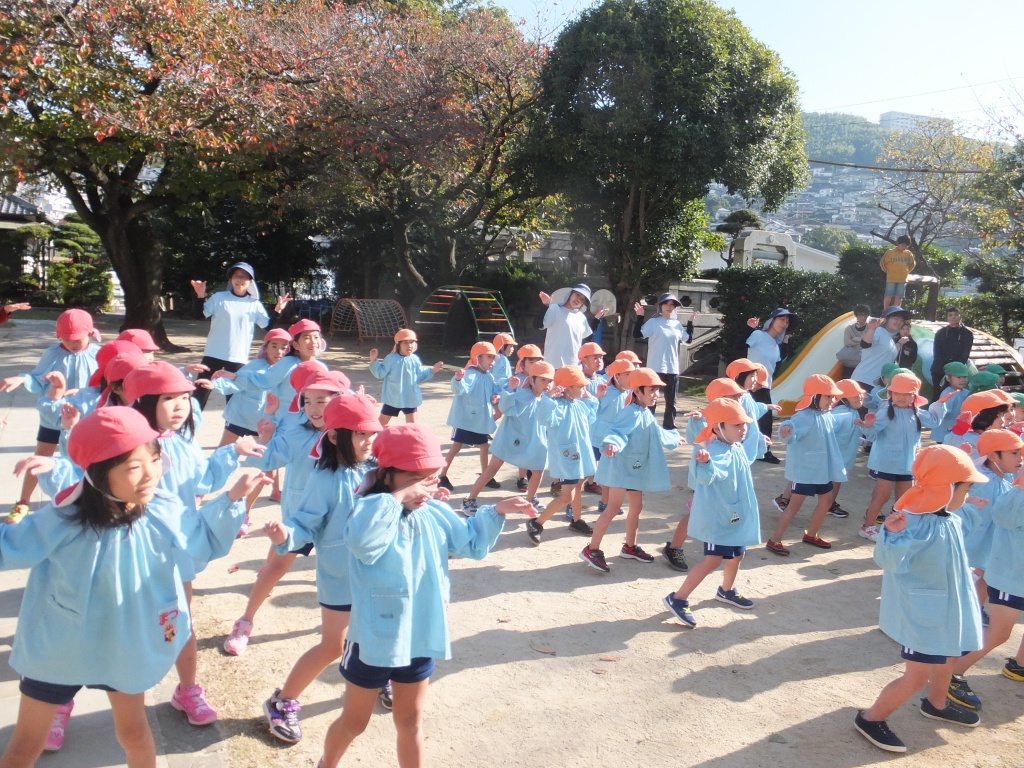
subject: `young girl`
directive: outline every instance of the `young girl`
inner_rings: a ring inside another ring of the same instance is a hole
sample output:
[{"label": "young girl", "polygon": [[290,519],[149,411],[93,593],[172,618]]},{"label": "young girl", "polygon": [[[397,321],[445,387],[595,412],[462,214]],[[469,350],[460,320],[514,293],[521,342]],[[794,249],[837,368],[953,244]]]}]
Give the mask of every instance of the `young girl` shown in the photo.
[{"label": "young girl", "polygon": [[[321,371],[308,377],[299,394],[302,413],[300,418],[285,420],[277,424],[268,419],[261,420],[258,426],[260,442],[265,446],[265,453],[249,464],[265,471],[286,467],[284,488],[281,501],[281,521],[287,527],[307,486],[314,465],[310,453],[324,428],[323,415],[327,405],[337,397],[349,393],[350,381],[341,371]],[[271,546],[264,565],[259,571],[250,593],[244,613],[234,624],[232,631],[222,646],[228,655],[237,656],[245,653],[253,627],[255,615],[276,584],[288,571],[298,555],[308,556],[314,545],[308,542],[282,555]]]},{"label": "young girl", "polygon": [[1006,392],[996,389],[973,393],[963,400],[960,412],[954,425],[943,440],[943,444],[960,448],[973,455],[977,448],[977,443],[981,434],[990,429],[1005,429],[1012,420],[1011,407],[1016,403]]},{"label": "young girl", "polygon": [[[53,456],[60,441],[60,409],[48,408],[48,401],[60,400],[66,390],[84,388],[97,368],[96,348],[90,346],[91,337],[100,338],[90,315],[83,310],[71,309],[58,316],[56,333],[59,343],[48,347],[31,373],[6,378],[0,381],[0,392],[11,392],[23,385],[26,391],[38,395],[36,406],[40,416],[40,425],[37,433],[35,455],[45,457]],[[19,499],[5,521],[10,524],[19,522],[30,511],[29,502],[38,482],[35,474],[25,472]]]},{"label": "young girl", "polygon": [[979,610],[964,547],[962,519],[952,513],[962,506],[972,484],[986,481],[964,453],[948,446],[931,446],[919,452],[912,466],[914,485],[898,499],[896,511],[887,517],[875,547],[874,560],[883,570],[879,628],[902,646],[901,657],[906,661],[904,675],[886,685],[871,707],[856,714],[855,729],[877,748],[893,752],[906,752],[906,746],[888,727],[886,720],[910,697],[927,685],[928,696],[920,701],[920,711],[926,718],[972,727],[980,722],[978,715],[945,701],[955,662],[964,652],[982,648],[982,632]]},{"label": "young girl", "polygon": [[[690,522],[690,534],[704,542],[705,557],[693,567],[678,590],[667,595],[662,602],[687,627],[696,627],[697,623],[689,607],[689,595],[725,560],[722,584],[716,592],[715,599],[745,610],[753,608],[753,602],[739,593],[735,586],[735,580],[747,546],[760,544],[759,512],[750,471],[750,463],[740,444],[752,419],[737,401],[721,397],[710,402],[701,413],[707,425],[698,436],[689,471],[695,479],[695,489]],[[707,441],[707,447],[696,447]]]},{"label": "young girl", "polygon": [[[986,570],[989,623],[983,631],[983,645],[981,649],[966,654],[952,663],[953,676],[946,695],[950,700],[968,709],[977,710],[982,708],[981,700],[972,690],[964,677],[967,671],[990,652],[1008,640],[1021,610],[1024,610],[1024,493],[1021,489],[1024,475],[1018,475],[1011,488],[989,503],[988,512],[995,530]],[[1022,640],[1014,657],[1008,657],[1002,669],[1002,675],[1011,680],[1024,681],[1024,640]]]},{"label": "young girl", "polygon": [[488,466],[478,477],[462,505],[463,512],[469,516],[476,515],[478,495],[506,461],[513,466],[530,471],[530,477],[526,494],[527,499],[538,508],[536,496],[547,462],[547,438],[546,429],[537,416],[546,410],[545,402],[552,385],[555,371],[549,363],[541,361],[533,364],[527,386],[521,387],[514,376],[508,383],[511,390],[502,392],[499,399],[499,407],[504,415],[497,429],[490,452],[491,456]]},{"label": "young girl", "polygon": [[513,374],[513,378],[518,378],[520,388],[529,377],[529,371],[534,364],[543,360],[543,355],[540,348],[536,345],[530,344],[526,344],[519,348],[517,352],[518,363]]},{"label": "young girl", "polygon": [[[0,526],[0,569],[32,568],[23,599],[10,664],[21,676],[21,699],[17,722],[2,759],[4,765],[34,765],[44,749],[59,750],[76,693],[84,686],[106,690],[114,713],[115,735],[126,752],[129,766],[155,766],[156,750],[145,712],[145,692],[161,681],[182,650],[191,630],[189,611],[177,564],[194,556],[206,561],[226,555],[244,510],[238,500],[263,479],[251,475],[240,480],[227,495],[207,503],[193,525],[187,522],[179,499],[158,489],[162,468],[158,434],[141,414],[126,407],[106,407],[84,417],[67,441],[70,458],[86,472],[84,478],[19,526]],[[50,735],[50,724],[57,719],[59,727]]]},{"label": "young girl", "polygon": [[381,687],[391,680],[400,766],[423,765],[422,711],[435,659],[450,659],[450,642],[446,618],[450,589],[447,563],[450,556],[483,558],[494,544],[503,527],[503,515],[512,512],[533,513],[533,507],[523,498],[508,499],[495,506],[482,506],[475,517],[467,519],[455,514],[445,502],[430,499],[438,489],[434,474],[445,464],[437,437],[419,424],[405,424],[383,431],[372,446],[380,468],[366,478],[365,485],[345,528],[344,537],[351,554],[352,617],[339,670],[346,681],[343,712],[327,731],[320,768],[335,768],[353,740],[366,729]]},{"label": "young girl", "polygon": [[[608,379],[607,375],[603,374],[605,352],[597,343],[589,342],[582,345],[578,353],[579,363],[587,380],[586,391],[592,398],[597,398],[599,390],[604,392]],[[593,476],[587,476],[584,480],[583,490],[588,493],[603,494],[603,490],[599,483],[594,482]],[[552,495],[559,495],[561,491],[560,478],[555,478],[551,488]],[[599,460],[599,456],[595,450],[595,462]]]},{"label": "young girl", "polygon": [[[488,342],[477,342],[472,346],[469,361],[466,368],[456,372],[451,382],[451,387],[454,397],[446,423],[453,428],[452,442],[439,478],[439,486],[450,491],[454,489],[447,476],[451,464],[464,445],[479,446],[481,471],[486,470],[488,462],[488,442],[496,427],[492,406],[498,402],[497,386],[489,374],[494,364],[496,353],[494,346]],[[491,488],[499,488],[501,484],[492,479],[486,485]]]},{"label": "young girl", "polygon": [[655,559],[637,544],[639,517],[642,510],[643,492],[663,492],[670,488],[665,451],[676,448],[681,442],[679,432],[658,427],[653,413],[663,382],[651,368],[638,368],[628,374],[629,402],[620,412],[603,439],[603,457],[598,466],[596,480],[609,489],[608,504],[595,524],[591,542],[579,553],[582,560],[603,573],[610,570],[601,547],[603,537],[613,518],[618,514],[624,500],[628,497],[629,507],[626,522],[626,536],[619,557],[650,563]]},{"label": "young girl", "polygon": [[51,411],[50,419],[55,412],[59,419],[63,406],[71,404],[80,415],[86,415],[97,408],[107,386],[106,371],[108,365],[117,355],[131,353],[139,357],[143,356],[141,350],[133,343],[121,340],[114,340],[102,345],[96,352],[96,369],[88,380],[88,384],[76,390],[72,389],[70,395],[66,389],[64,394],[56,400],[48,398],[42,402],[43,409]]},{"label": "young girl", "polygon": [[[259,298],[259,292],[254,281],[254,270],[247,262],[237,262],[227,269],[228,290],[218,292],[206,299],[206,281],[190,281],[198,300],[203,302],[202,315],[212,320],[201,364],[207,369],[199,378],[209,378],[218,371],[236,372],[248,361],[255,327],[267,328],[271,319]],[[278,315],[291,298],[287,294],[278,298],[274,315]],[[210,391],[204,388],[197,394],[201,409],[205,407]]]},{"label": "young girl", "polygon": [[562,479],[560,494],[550,501],[542,514],[534,520],[527,520],[527,533],[533,545],[539,545],[544,524],[558,511],[571,504],[573,511],[573,520],[569,525],[570,530],[589,537],[594,531],[582,518],[581,490],[584,478],[597,470],[590,442],[590,425],[596,415],[598,401],[585,390],[587,380],[581,369],[574,366],[565,366],[555,371],[554,378],[556,393],[537,418],[547,429],[548,471]]},{"label": "young girl", "polygon": [[298,659],[284,683],[263,704],[272,734],[286,742],[297,743],[303,735],[297,719],[300,707],[298,698],[313,680],[342,655],[343,644],[350,616],[352,598],[349,577],[349,552],[344,539],[344,529],[355,502],[355,492],[364,475],[374,435],[383,430],[376,416],[375,403],[367,396],[353,395],[330,400],[323,412],[323,431],[311,454],[317,463],[309,478],[304,492],[288,523],[271,521],[264,527],[278,555],[285,556],[311,543],[316,545],[317,596],[321,607],[321,641]]},{"label": "young girl", "polygon": [[[591,446],[599,452],[603,444],[604,437],[612,424],[626,405],[630,390],[628,384],[629,373],[637,368],[629,360],[616,360],[608,365],[605,372],[608,378],[607,386],[603,395],[599,398],[597,414],[590,430]],[[607,507],[609,488],[602,486],[602,495],[598,507],[598,514],[602,514]],[[571,507],[566,507],[568,514],[572,514]],[[599,460],[599,454],[594,457]]]},{"label": "young girl", "polygon": [[945,400],[946,406],[946,411],[945,415],[938,425],[931,430],[931,438],[938,443],[942,443],[945,437],[952,428],[961,409],[963,401],[971,394],[967,388],[969,375],[968,366],[959,362],[951,362],[944,365],[944,380],[947,385],[942,391],[933,393],[933,398],[937,400],[941,397],[950,396]]},{"label": "young girl", "polygon": [[225,426],[220,445],[226,445],[234,442],[240,437],[257,435],[256,426],[264,411],[268,391],[253,382],[249,375],[265,372],[279,362],[290,348],[291,338],[285,329],[275,328],[267,332],[256,358],[242,367],[233,379],[222,374],[213,376],[213,389],[229,397],[223,415]]},{"label": "young girl", "polygon": [[[740,358],[730,363],[726,370],[727,376],[735,381],[745,393],[738,400],[750,417],[757,422],[769,412],[777,413],[781,411],[781,406],[755,401],[750,393],[762,387],[767,381],[767,372],[764,366],[753,362],[746,358]],[[769,449],[771,444],[770,436],[766,436],[758,429],[751,429],[747,431],[742,447],[751,462],[763,457]]]},{"label": "young girl", "polygon": [[513,372],[509,359],[515,350],[516,342],[511,333],[498,333],[491,342],[496,349],[497,355],[491,375],[498,387],[503,388],[507,387]]},{"label": "young girl", "polygon": [[423,400],[420,384],[430,379],[443,368],[443,361],[436,362],[432,368],[423,365],[421,360],[415,353],[418,347],[416,333],[409,329],[401,329],[394,336],[394,349],[382,360],[378,359],[378,349],[372,349],[369,353],[370,364],[369,368],[372,375],[383,382],[382,401],[379,421],[382,426],[387,426],[392,418],[404,412],[406,423],[415,422],[415,414]]},{"label": "young girl", "polygon": [[927,400],[918,395],[922,382],[910,371],[893,374],[887,388],[878,392],[879,396],[887,405],[877,411],[873,425],[866,432],[872,441],[867,466],[875,484],[858,536],[875,542],[879,533],[876,520],[895,489],[897,499],[908,491],[913,480],[911,466],[920,448],[922,427],[935,427],[941,418],[943,406],[938,404],[937,413],[922,409]]},{"label": "young girl", "polygon": [[634,311],[637,317],[633,327],[633,335],[635,339],[644,338],[648,340],[648,366],[665,380],[665,411],[662,425],[665,430],[676,430],[676,411],[675,404],[678,387],[679,363],[679,345],[686,336],[685,329],[676,316],[677,310],[682,306],[679,300],[673,293],[663,293],[658,300],[658,314],[643,323],[644,310],[640,302],[634,303]]}]

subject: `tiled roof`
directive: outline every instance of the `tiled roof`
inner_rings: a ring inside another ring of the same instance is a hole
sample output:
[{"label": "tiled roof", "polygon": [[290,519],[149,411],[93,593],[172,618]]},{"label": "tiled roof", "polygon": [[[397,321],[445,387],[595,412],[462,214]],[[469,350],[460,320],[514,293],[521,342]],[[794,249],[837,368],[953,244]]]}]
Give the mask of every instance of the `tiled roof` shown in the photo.
[{"label": "tiled roof", "polygon": [[12,195],[0,196],[0,217],[11,218],[37,220],[42,218],[43,214],[42,210],[22,198]]}]

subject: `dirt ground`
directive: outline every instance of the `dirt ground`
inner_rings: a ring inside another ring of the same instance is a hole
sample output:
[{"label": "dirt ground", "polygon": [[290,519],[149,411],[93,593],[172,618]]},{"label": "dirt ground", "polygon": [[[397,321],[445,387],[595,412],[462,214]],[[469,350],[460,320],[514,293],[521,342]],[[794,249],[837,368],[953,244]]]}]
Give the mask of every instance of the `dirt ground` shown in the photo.
[{"label": "dirt ground", "polygon": [[[603,545],[613,569],[602,575],[577,559],[586,541],[553,519],[539,548],[530,546],[523,517],[510,517],[494,550],[483,562],[452,560],[452,660],[438,663],[427,701],[423,728],[429,765],[564,767],[612,763],[619,766],[870,766],[890,763],[893,757],[870,746],[853,730],[852,719],[901,668],[898,646],[877,630],[880,573],[872,561],[872,546],[855,534],[870,491],[863,456],[839,500],[854,513],[846,521],[828,517],[821,534],[835,543],[829,552],[796,543],[811,510],[805,508],[787,534],[794,554],[782,559],[760,547],[749,550],[736,586],[756,603],[752,611],[739,611],[712,600],[721,572],[708,577],[691,599],[700,627],[684,630],[660,602],[684,578],[661,560],[645,564],[612,556],[622,543],[623,517],[613,523]],[[302,697],[303,742],[291,747],[269,736],[260,705],[284,679],[297,657],[316,640],[319,623],[313,560],[300,558],[258,614],[248,653],[236,658],[225,656],[220,645],[244,607],[249,588],[266,555],[269,543],[258,527],[195,580],[194,614],[200,645],[200,679],[222,719],[212,728],[195,734],[195,750],[213,747],[230,766],[315,766],[327,726],[339,714],[344,686],[335,666],[327,669]],[[969,679],[984,703],[981,726],[975,730],[946,727],[922,717],[909,702],[889,720],[908,747],[902,765],[928,767],[944,763],[981,768],[1024,766],[1024,685],[1001,677],[1000,666],[1022,640],[1019,624],[1010,641],[974,669]],[[668,539],[690,495],[685,480],[691,450],[685,446],[669,454],[673,491],[646,497],[638,542],[652,553]],[[394,731],[389,714],[379,711],[343,761],[345,765],[395,765]],[[323,358],[379,397],[379,384],[368,374],[366,347],[339,338]],[[450,368],[425,385],[421,419],[447,441]],[[782,467],[756,463],[754,473],[764,535],[771,531],[777,514],[770,500],[784,485]],[[166,358],[174,362],[200,358],[202,324],[171,322],[171,336],[196,351]],[[464,450],[450,472],[458,504],[479,469],[478,457]],[[220,441],[222,399],[212,396],[200,440],[209,449]],[[0,361],[3,376],[26,369],[50,339],[39,337],[34,351],[22,348]],[[35,419],[31,398],[22,394],[0,408],[11,420]],[[504,488],[481,495],[484,504],[514,493],[514,470],[505,467],[497,476]],[[279,507],[262,498],[253,512],[256,524],[276,518]],[[700,559],[701,545],[691,540],[684,546],[690,563]],[[585,518],[594,520],[597,496],[585,496]],[[7,481],[0,502],[13,503],[17,485]],[[0,452],[31,451],[2,438]],[[430,349],[420,352],[425,363],[438,358]],[[685,398],[683,408],[701,403]]]}]

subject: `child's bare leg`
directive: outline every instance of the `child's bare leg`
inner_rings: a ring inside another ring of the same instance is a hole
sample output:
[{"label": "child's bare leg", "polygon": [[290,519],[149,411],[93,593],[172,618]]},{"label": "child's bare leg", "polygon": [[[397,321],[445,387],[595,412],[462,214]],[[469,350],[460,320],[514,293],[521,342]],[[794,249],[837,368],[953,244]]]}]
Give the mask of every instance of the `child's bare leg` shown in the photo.
[{"label": "child's bare leg", "polygon": [[543,525],[555,514],[572,503],[573,493],[573,489],[577,486],[571,486],[564,483],[563,482],[559,496],[551,500],[540,515],[536,519],[538,524]]},{"label": "child's bare leg", "polygon": [[927,699],[936,709],[943,709],[946,705],[948,689],[952,678],[954,664],[957,659],[948,659],[944,665],[931,665],[931,673],[929,680]]},{"label": "child's bare leg", "polygon": [[832,500],[832,492],[823,494],[819,494],[816,505],[806,532],[810,536],[814,537],[818,536],[819,529],[824,520],[827,513],[831,506]]},{"label": "child's bare leg", "polygon": [[393,716],[397,739],[397,760],[400,768],[422,768],[424,762],[422,728],[422,716],[428,688],[428,679],[417,683],[393,683]]},{"label": "child's bare leg", "polygon": [[689,511],[686,511],[683,515],[676,527],[670,545],[671,549],[678,549],[682,547],[685,542],[688,533]]},{"label": "child's bare leg", "polygon": [[445,466],[439,474],[439,477],[446,477],[452,462],[461,450],[464,444],[454,441],[445,458]]},{"label": "child's bare leg", "polygon": [[0,768],[31,768],[43,753],[50,725],[58,705],[46,703],[22,694],[20,700],[18,715],[14,730],[0,760]]},{"label": "child's bare leg", "polygon": [[[984,628],[983,637],[983,647],[979,650],[971,652],[954,660],[952,670],[954,674],[962,675],[990,652],[1008,640],[1011,634],[1020,611],[1008,606],[994,604],[989,606],[990,625]],[[1024,647],[1024,638],[1021,645]]]},{"label": "child's bare leg", "polygon": [[871,707],[864,711],[863,716],[867,721],[881,721],[886,720],[913,695],[927,684],[932,673],[931,669],[934,665],[918,662],[906,661],[904,671],[902,675],[885,686]]},{"label": "child's bare leg", "polygon": [[979,604],[980,606],[984,607],[988,598],[988,585],[984,577],[984,571],[980,569],[973,569],[978,576],[978,577],[975,583]]},{"label": "child's bare leg", "polygon": [[733,589],[740,565],[743,559],[744,555],[739,556],[725,561],[723,571],[722,590],[727,592]]},{"label": "child's bare leg", "polygon": [[801,508],[806,496],[793,493],[789,503],[781,514],[779,520],[773,533],[772,541],[781,543],[787,528]]},{"label": "child's bare leg", "polygon": [[354,739],[362,734],[368,724],[378,697],[378,689],[363,688],[346,682],[342,714],[332,723],[327,732],[324,744],[324,754],[320,768],[337,768],[339,762]]},{"label": "child's bare leg", "polygon": [[156,768],[156,746],[145,711],[145,694],[128,694],[116,692],[108,692],[114,722],[115,736],[127,755],[126,763],[129,768]]},{"label": "child's bare leg", "polygon": [[690,568],[689,572],[686,578],[675,594],[676,599],[687,599],[694,589],[711,573],[720,565],[723,559],[719,556],[705,556],[702,560]]},{"label": "child's bare leg", "polygon": [[[32,496],[38,485],[38,478],[30,472],[25,472],[23,479],[21,493],[18,503],[23,504],[29,504]],[[54,455],[58,446],[56,444],[37,442],[35,455],[40,456],[49,457]]]},{"label": "child's bare leg", "polygon": [[528,481],[528,485],[526,493],[528,499],[534,499],[539,491],[543,476],[543,470],[532,470],[530,479]]},{"label": "child's bare leg", "polygon": [[281,480],[284,470],[280,469],[275,469],[268,473],[273,480],[272,493],[275,494],[280,495],[281,491]]},{"label": "child's bare leg", "polygon": [[469,499],[476,499],[486,483],[494,477],[499,469],[503,465],[504,461],[496,457],[491,457],[489,464],[478,476],[470,490],[468,496]]},{"label": "child's bare leg", "polygon": [[[175,662],[175,666],[182,689],[189,688],[196,684],[198,652],[197,640],[194,628]],[[187,581],[183,585],[187,601],[191,613],[192,583]]]},{"label": "child's bare leg", "polygon": [[626,521],[626,528],[625,543],[630,546],[636,546],[639,523],[639,519],[642,509],[643,496],[641,491],[627,491],[628,505],[628,511]]},{"label": "child's bare leg", "polygon": [[593,525],[593,534],[589,545],[591,550],[600,550],[603,537],[611,522],[618,513],[621,506],[626,497],[626,488],[611,488],[605,487],[608,492],[608,505]]},{"label": "child's bare leg", "polygon": [[298,699],[302,693],[325,669],[342,656],[344,643],[350,616],[349,612],[329,609],[321,607],[322,622],[320,642],[305,652],[294,665],[278,695],[285,699]]},{"label": "child's bare leg", "polygon": [[573,511],[573,518],[574,522],[580,520],[582,516],[582,489],[584,481],[581,480],[571,488],[572,498],[571,502]]},{"label": "child's bare leg", "polygon": [[273,547],[269,551],[265,564],[260,570],[253,585],[242,620],[252,623],[256,613],[263,603],[271,593],[273,588],[288,571],[298,554],[290,553],[279,555]]},{"label": "child's bare leg", "polygon": [[863,527],[869,527],[875,525],[875,521],[884,504],[887,502],[893,491],[893,482],[888,480],[880,479],[876,479],[875,483],[866,513],[864,518]]},{"label": "child's bare leg", "polygon": [[489,459],[489,448],[487,442],[481,444],[479,454],[481,466],[481,472],[485,471],[488,465]]},{"label": "child's bare leg", "polygon": [[238,436],[226,429],[222,432],[222,437],[218,447],[221,447],[235,443],[238,439]]},{"label": "child's bare leg", "polygon": [[379,421],[382,427],[386,427],[389,423],[392,417],[388,415],[384,415],[383,413],[379,415]]}]

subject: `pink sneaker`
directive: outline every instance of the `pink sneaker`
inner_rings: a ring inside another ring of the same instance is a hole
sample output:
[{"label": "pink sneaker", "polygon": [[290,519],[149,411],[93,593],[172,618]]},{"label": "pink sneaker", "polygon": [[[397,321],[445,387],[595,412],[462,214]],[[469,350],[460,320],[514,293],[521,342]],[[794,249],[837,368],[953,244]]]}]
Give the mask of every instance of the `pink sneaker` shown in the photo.
[{"label": "pink sneaker", "polygon": [[241,538],[245,536],[250,532],[251,524],[250,518],[247,516],[244,521],[241,525],[237,534],[237,538]]},{"label": "pink sneaker", "polygon": [[198,726],[210,725],[217,720],[217,714],[205,699],[204,689],[198,684],[184,690],[179,683],[170,701],[173,708],[186,713],[189,723]]},{"label": "pink sneaker", "polygon": [[275,502],[280,502],[282,498],[282,492],[279,490],[273,490],[269,497],[270,501]]},{"label": "pink sneaker", "polygon": [[65,705],[58,705],[55,712],[44,747],[44,751],[53,752],[60,750],[64,743],[66,727],[74,706],[74,700]]},{"label": "pink sneaker", "polygon": [[246,651],[250,635],[253,628],[253,623],[240,619],[235,622],[231,633],[225,641],[223,645],[225,652],[230,655],[236,656],[243,655]]}]

